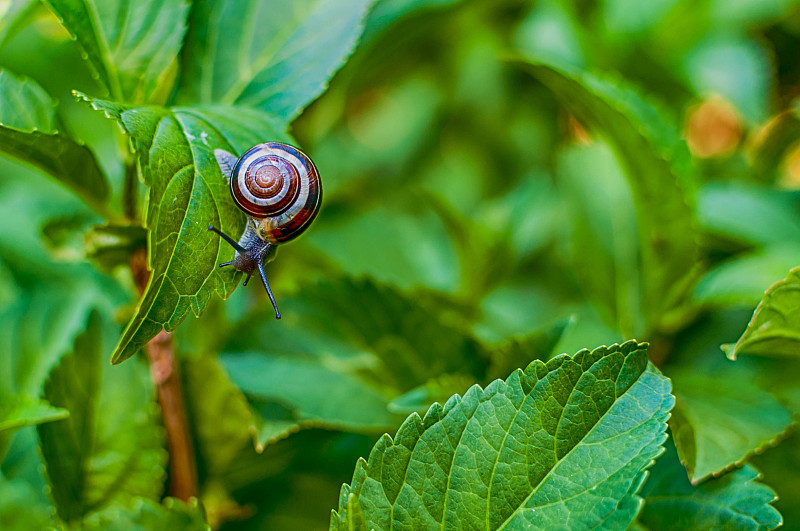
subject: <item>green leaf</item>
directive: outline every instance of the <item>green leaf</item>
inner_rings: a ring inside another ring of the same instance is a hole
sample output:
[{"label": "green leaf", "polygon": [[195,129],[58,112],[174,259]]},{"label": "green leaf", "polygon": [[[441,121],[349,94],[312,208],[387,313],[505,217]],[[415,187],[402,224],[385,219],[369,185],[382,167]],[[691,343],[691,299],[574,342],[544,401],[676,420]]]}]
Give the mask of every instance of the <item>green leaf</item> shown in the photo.
[{"label": "green leaf", "polygon": [[5,397],[0,405],[0,432],[17,429],[24,426],[32,425],[62,419],[68,417],[68,412],[63,409],[53,407],[46,401],[24,394],[19,394],[12,397]]},{"label": "green leaf", "polygon": [[10,229],[0,232],[0,336],[4,341],[4,349],[0,357],[0,421],[10,428],[0,435],[0,458],[4,454],[9,437],[18,426],[54,416],[63,417],[67,412],[51,406],[39,399],[43,383],[51,369],[71,347],[74,338],[84,327],[91,308],[99,307],[111,313],[126,299],[123,291],[109,278],[99,274],[89,264],[56,261],[42,244],[41,231],[51,216],[68,216],[76,212],[87,214],[87,209],[71,194],[37,172],[21,169],[22,180],[16,177],[4,183],[0,197],[0,225]]},{"label": "green leaf", "polygon": [[[321,359],[308,356],[287,356],[252,353],[222,354],[221,360],[233,381],[248,397],[261,416],[268,424],[274,415],[276,421],[281,421],[279,434],[295,424],[315,425],[344,430],[373,432],[396,426],[399,419],[387,410],[388,398],[376,388],[367,383],[345,367],[328,367]],[[266,435],[274,438],[277,434],[271,432],[260,435],[262,441]]]},{"label": "green leaf", "polygon": [[567,222],[571,227],[572,259],[573,268],[583,284],[590,299],[609,323],[615,324],[627,336],[645,333],[646,323],[642,321],[651,302],[641,296],[642,277],[646,273],[641,270],[634,202],[624,176],[624,171],[607,142],[597,141],[588,146],[575,144],[562,151],[558,157],[558,182],[566,203],[571,206]]},{"label": "green leaf", "polygon": [[344,277],[303,287],[302,293],[304,309],[302,323],[306,330],[311,329],[373,353],[382,363],[374,372],[383,386],[405,391],[425,383],[431,376],[459,373],[470,375],[481,381],[486,375],[489,355],[481,344],[463,331],[444,322],[439,312],[425,304],[425,291],[412,295],[369,279],[351,279]]},{"label": "green leaf", "polygon": [[46,505],[27,482],[21,479],[9,480],[0,473],[0,520],[5,531],[28,531],[36,529],[53,529],[55,524],[51,507]]},{"label": "green leaf", "polygon": [[698,221],[702,229],[713,234],[747,245],[764,245],[785,244],[789,241],[800,245],[800,211],[792,194],[746,183],[730,182],[713,182],[705,185],[698,191],[697,206]]},{"label": "green leaf", "polygon": [[491,362],[495,371],[506,365],[523,366],[538,356],[549,356],[566,323],[558,323],[553,328],[496,348],[496,358],[490,362],[488,348],[460,329],[448,323],[424,301],[432,294],[422,292],[412,295],[372,280],[343,277],[304,285],[294,297],[283,299],[284,317],[279,323],[269,318],[264,307],[234,329],[222,360],[235,384],[243,389],[256,415],[264,420],[259,442],[312,424],[363,432],[396,427],[402,418],[392,414],[425,408],[434,400],[446,398],[476,382],[485,380]]},{"label": "green leaf", "polygon": [[413,413],[400,428],[393,439],[386,434],[374,447],[367,461],[359,460],[351,484],[342,486],[338,511],[332,513],[330,529],[447,528],[503,529],[564,527],[568,521],[569,528],[624,529],[632,522],[642,503],[637,493],[645,477],[644,471],[661,451],[668,413],[673,403],[668,381],[647,360],[647,345],[634,342],[578,352],[575,356],[559,355],[546,363],[536,360],[523,371],[517,370],[505,381],[495,381],[484,390],[475,385],[462,398],[456,395],[443,406],[434,404],[423,419]]},{"label": "green leaf", "polygon": [[695,45],[685,56],[683,60],[684,73],[690,85],[699,96],[706,97],[711,94],[720,94],[732,103],[749,123],[759,123],[767,117],[771,78],[770,72],[771,68],[770,55],[757,40],[729,34],[709,36]]},{"label": "green leaf", "polygon": [[41,87],[30,79],[16,76],[3,68],[0,72],[0,151],[12,156],[41,170],[68,187],[101,214],[107,214],[106,203],[109,196],[109,186],[92,152],[86,147],[57,130],[58,120],[55,110],[55,103]]},{"label": "green leaf", "polygon": [[183,53],[183,71],[177,100],[183,103],[215,103],[244,105],[261,109],[288,123],[309,103],[323,91],[329,79],[351,53],[362,30],[362,20],[372,0],[296,0],[289,3],[278,0],[201,0],[193,4],[189,33]]},{"label": "green leaf", "polygon": [[112,356],[112,363],[120,363],[134,354],[162,329],[172,332],[191,312],[198,316],[204,311],[214,293],[226,299],[237,286],[239,273],[231,269],[218,269],[217,264],[233,259],[233,248],[206,229],[212,224],[226,233],[239,236],[244,228],[244,217],[231,198],[228,184],[219,167],[214,154],[216,148],[239,154],[265,139],[290,141],[288,135],[277,128],[272,117],[254,110],[222,107],[176,108],[145,107],[129,109],[119,104],[97,100],[89,100],[94,108],[117,120],[133,141],[145,182],[149,187],[148,205],[145,222],[148,232],[149,266],[153,274],[134,314]]},{"label": "green leaf", "polygon": [[709,7],[710,14],[715,22],[728,30],[732,28],[736,31],[741,27],[753,27],[754,23],[763,23],[789,14],[797,5],[797,0],[711,0]]},{"label": "green leaf", "polygon": [[696,484],[713,475],[717,476],[727,469],[740,465],[748,456],[759,452],[776,443],[792,424],[792,415],[773,395],[758,388],[750,382],[724,372],[712,375],[686,374],[672,375],[676,404],[670,424],[681,461],[688,470],[690,480]]},{"label": "green leaf", "polygon": [[723,345],[722,347],[728,357],[733,360],[741,353],[771,355],[800,356],[800,267],[791,270],[786,278],[773,284],[765,293],[744,333],[734,345]]},{"label": "green leaf", "polygon": [[98,307],[108,312],[115,310],[125,299],[124,293],[115,282],[84,263],[76,264],[55,260],[42,244],[41,231],[49,217],[87,211],[71,194],[33,171],[23,182],[15,179],[8,182],[0,195],[0,225],[14,230],[0,231],[0,260],[3,264],[2,271],[10,275],[14,288],[0,306],[0,336],[6,339],[4,355],[0,356],[0,397],[21,393],[36,398],[41,394],[41,386],[53,365],[71,348],[74,337],[84,328],[91,308]]},{"label": "green leaf", "polygon": [[44,0],[64,26],[83,48],[86,58],[114,99],[141,103],[151,101],[159,84],[167,74],[180,49],[186,28],[185,22],[189,9],[187,0],[139,0],[133,3],[126,0]]},{"label": "green leaf", "polygon": [[800,492],[800,475],[789,472],[800,470],[800,436],[795,430],[790,436],[776,447],[762,454],[754,456],[749,462],[759,470],[768,481],[771,488],[776,492],[778,498],[773,505],[788,523],[787,527],[793,527],[795,522],[800,522],[800,507],[795,503],[796,497],[795,493]]},{"label": "green leaf", "polygon": [[581,122],[610,143],[626,172],[633,195],[637,216],[643,277],[642,300],[651,301],[645,308],[644,321],[652,326],[677,304],[687,287],[686,276],[693,268],[697,251],[693,228],[692,186],[688,151],[676,128],[652,105],[622,83],[607,80],[589,73],[538,62],[519,62],[521,66],[545,84]]},{"label": "green leaf", "polygon": [[576,66],[583,66],[585,62],[585,56],[581,41],[579,29],[576,19],[564,5],[557,1],[538,2],[519,25],[514,33],[514,40],[515,48],[526,56],[534,58],[549,58]]},{"label": "green leaf", "polygon": [[490,350],[491,363],[488,372],[488,380],[494,380],[512,372],[516,369],[525,367],[536,359],[544,361],[550,358],[559,342],[566,332],[574,323],[575,319],[571,317],[559,321],[551,326],[519,338],[514,338]]},{"label": "green leaf", "polygon": [[63,358],[52,371],[44,386],[44,395],[53,405],[70,410],[69,419],[38,426],[40,445],[54,502],[59,517],[66,521],[79,521],[89,513],[133,495],[156,499],[160,496],[165,475],[166,453],[163,448],[163,435],[158,424],[152,386],[147,368],[142,364],[132,363],[120,368],[108,365],[102,358],[104,347],[102,336],[103,319],[94,311],[89,319],[85,332],[76,338],[73,352]]},{"label": "green leaf", "polygon": [[8,390],[0,388],[0,462],[2,462],[12,436],[18,429],[25,427],[66,418],[70,414],[67,410],[51,406],[48,402],[25,393],[8,394]]},{"label": "green leaf", "polygon": [[733,529],[766,531],[782,525],[782,516],[769,504],[777,499],[775,493],[768,487],[755,481],[761,476],[753,466],[749,465],[694,487],[686,476],[686,471],[680,464],[673,445],[668,443],[667,451],[656,463],[642,492],[645,497],[645,505],[638,519],[645,528],[655,530],[683,530]]},{"label": "green leaf", "polygon": [[116,505],[91,515],[86,521],[82,528],[88,531],[93,530],[114,531],[145,530],[156,530],[207,531],[211,528],[206,524],[202,508],[195,499],[187,504],[174,498],[166,498],[162,504],[148,499],[136,498],[131,502],[126,502],[126,506]]},{"label": "green leaf", "polygon": [[324,255],[343,273],[354,277],[365,276],[406,289],[426,287],[450,293],[457,292],[463,281],[457,248],[444,220],[431,209],[419,208],[419,204],[408,210],[380,205],[322,223],[307,235],[305,242]]},{"label": "green leaf", "polygon": [[463,0],[381,0],[376,2],[373,8],[368,15],[361,41],[362,44],[370,41],[396,22],[408,16],[420,12],[424,12],[426,16],[430,11],[440,8],[447,8]]},{"label": "green leaf", "polygon": [[737,304],[751,306],[758,304],[764,292],[764,286],[768,286],[783,275],[785,271],[800,263],[800,248],[797,244],[772,245],[756,252],[739,256],[720,264],[703,275],[695,287],[692,297],[698,302],[724,305]]},{"label": "green leaf", "polygon": [[195,446],[208,476],[213,476],[222,474],[235,458],[237,453],[256,437],[256,422],[244,395],[232,382],[219,362],[210,356],[189,356],[182,359],[181,370],[191,423],[196,433]]},{"label": "green leaf", "polygon": [[434,402],[445,403],[449,397],[455,394],[462,394],[470,387],[476,383],[474,377],[462,374],[443,374],[430,379],[425,383],[392,400],[386,407],[393,413],[408,414],[415,412],[423,415]]},{"label": "green leaf", "polygon": [[603,28],[614,37],[640,35],[654,30],[657,25],[662,22],[680,0],[655,0],[648,2],[638,2],[627,0],[607,0],[602,4]]},{"label": "green leaf", "polygon": [[0,8],[0,46],[2,46],[15,35],[18,30],[29,21],[31,15],[39,4],[38,0],[7,0]]}]

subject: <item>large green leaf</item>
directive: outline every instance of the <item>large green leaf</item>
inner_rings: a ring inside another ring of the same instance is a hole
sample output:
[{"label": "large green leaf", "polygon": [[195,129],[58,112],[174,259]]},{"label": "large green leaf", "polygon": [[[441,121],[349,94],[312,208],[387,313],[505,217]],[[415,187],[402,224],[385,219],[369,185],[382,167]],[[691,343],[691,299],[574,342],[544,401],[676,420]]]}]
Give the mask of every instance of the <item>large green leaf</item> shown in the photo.
[{"label": "large green leaf", "polygon": [[423,302],[425,297],[414,297],[395,288],[367,279],[354,280],[345,277],[304,285],[295,296],[284,299],[285,317],[279,322],[270,319],[266,309],[256,312],[234,329],[222,360],[235,383],[245,391],[256,419],[260,419],[259,443],[307,425],[320,425],[357,431],[371,431],[395,427],[402,418],[393,414],[426,410],[434,400],[444,401],[455,392],[464,392],[472,383],[488,381],[538,359],[548,359],[570,320],[561,321],[546,329],[490,348],[444,321]]},{"label": "large green leaf", "polygon": [[577,144],[562,151],[558,158],[558,184],[570,209],[567,221],[571,228],[572,258],[573,269],[579,277],[591,301],[597,305],[600,312],[608,322],[616,324],[626,337],[646,333],[643,318],[651,301],[642,298],[641,287],[644,273],[641,269],[634,203],[624,175],[624,170],[607,143],[598,141],[588,146]]},{"label": "large green leaf", "polygon": [[244,216],[231,199],[229,188],[214,155],[215,148],[238,154],[265,140],[291,141],[285,133],[276,127],[271,117],[255,110],[222,107],[178,108],[145,107],[129,109],[119,104],[94,100],[92,106],[117,120],[132,139],[149,192],[145,222],[148,230],[150,280],[137,309],[112,356],[113,363],[120,363],[134,354],[163,328],[171,332],[192,312],[199,317],[214,293],[226,299],[236,287],[239,276],[233,269],[219,269],[216,265],[232,259],[233,248],[206,229],[210,224],[220,228],[223,232],[238,236],[244,228]]},{"label": "large green leaf", "polygon": [[585,72],[538,62],[519,62],[521,66],[545,84],[581,122],[589,126],[593,132],[604,137],[614,149],[626,172],[633,193],[638,222],[642,270],[645,275],[642,288],[643,299],[651,302],[645,306],[645,322],[652,326],[668,311],[674,308],[688,286],[686,278],[694,265],[697,249],[693,234],[692,185],[688,151],[677,130],[655,107],[621,82],[611,81]]},{"label": "large green leaf", "polygon": [[206,103],[239,104],[259,108],[276,116],[287,124],[311,101],[323,91],[329,79],[351,52],[362,29],[362,20],[372,0],[295,0],[291,2],[276,0],[200,0],[193,3],[190,28],[183,54],[183,70],[178,98],[181,103]]},{"label": "large green leaf", "polygon": [[[229,352],[260,351],[288,356],[301,355],[326,359],[322,364],[330,366],[344,366],[368,373],[387,391],[406,391],[426,382],[431,376],[456,373],[470,374],[480,381],[484,380],[489,362],[488,349],[468,334],[443,318],[429,292],[421,291],[412,294],[368,278],[335,277],[327,280],[303,284],[295,296],[285,299],[282,303],[287,309],[281,322],[268,319],[267,307],[253,314],[235,329],[227,348]],[[370,354],[379,359],[378,364]]]},{"label": "large green leaf", "polygon": [[441,315],[425,302],[425,291],[413,296],[391,286],[366,279],[353,280],[345,277],[307,286],[302,290],[304,311],[303,325],[373,353],[381,360],[382,366],[375,371],[382,383],[404,391],[424,383],[432,376],[450,373],[469,374],[480,380],[485,377],[488,363],[488,352],[478,341],[456,327],[445,323]]},{"label": "large green leaf", "polygon": [[148,499],[135,498],[131,501],[126,500],[126,506],[117,505],[93,514],[87,519],[82,529],[89,530],[118,531],[141,530],[170,530],[193,531],[207,531],[211,528],[206,524],[202,509],[195,499],[188,504],[174,498],[166,498],[162,504]]},{"label": "large green leaf", "polygon": [[413,413],[392,438],[386,434],[373,449],[367,461],[359,460],[351,484],[342,487],[338,511],[333,511],[330,529],[419,529],[468,528],[472,529],[575,528],[624,529],[635,517],[642,503],[637,493],[645,477],[644,471],[661,451],[669,411],[673,403],[668,381],[647,360],[647,345],[634,342],[578,352],[575,356],[560,355],[545,363],[535,360],[525,371],[517,370],[505,381],[495,381],[484,390],[475,385],[462,397],[455,395],[443,407],[435,403],[423,418]]},{"label": "large green leaf", "polygon": [[249,407],[245,396],[232,382],[219,362],[211,356],[187,356],[182,359],[181,369],[187,403],[187,409],[196,434],[195,445],[207,477],[222,474],[243,447],[256,438],[256,419]]},{"label": "large green leaf", "polygon": [[160,81],[168,74],[170,64],[177,58],[186,28],[185,21],[190,8],[185,0],[60,0],[44,0],[67,30],[77,39],[84,51],[86,58],[114,99],[123,101],[140,102],[151,101]]},{"label": "large green leaf", "polygon": [[800,356],[800,267],[791,270],[786,278],[773,284],[765,293],[744,333],[735,344],[722,346],[730,360],[742,353],[770,355]]},{"label": "large green leaf", "polygon": [[462,392],[473,383],[485,381],[490,367],[493,374],[506,367],[505,374],[539,356],[548,357],[565,326],[563,322],[544,332],[490,349],[443,319],[423,301],[432,295],[424,292],[414,296],[372,280],[342,277],[303,285],[295,296],[283,299],[284,317],[279,323],[271,319],[264,308],[254,313],[235,328],[221,358],[232,379],[246,393],[256,417],[264,422],[259,428],[259,443],[303,426],[320,425],[355,431],[373,431],[396,427],[403,418],[394,414],[427,407],[433,400],[447,398],[455,392]]},{"label": "large green leaf", "polygon": [[88,148],[57,130],[58,120],[55,111],[55,102],[40,86],[30,79],[18,77],[3,69],[0,73],[0,151],[36,167],[67,186],[100,213],[107,213],[105,204],[109,195],[109,186],[92,153]]},{"label": "large green leaf", "polygon": [[38,426],[40,445],[54,502],[59,517],[66,521],[79,521],[92,512],[132,496],[139,496],[156,499],[160,496],[165,476],[166,453],[163,447],[163,435],[158,423],[152,385],[146,365],[134,362],[123,367],[111,367],[103,358],[102,319],[96,311],[90,316],[86,331],[76,338],[73,352],[63,358],[52,371],[44,386],[44,395],[52,404],[70,410],[68,419]]},{"label": "large green leaf", "polygon": [[[41,398],[41,387],[50,370],[71,347],[74,338],[84,327],[91,308],[100,307],[111,312],[123,301],[122,292],[111,279],[99,274],[88,264],[54,260],[42,243],[40,231],[49,217],[89,212],[72,194],[35,172],[22,169],[19,173],[24,179],[13,178],[4,185],[0,194],[0,224],[9,230],[0,231],[0,261],[3,280],[9,280],[11,285],[0,288],[0,337],[5,341],[0,360],[0,422],[6,430],[0,435],[0,456],[2,456],[8,436],[20,426],[52,418],[65,416],[66,411],[51,407]],[[31,189],[38,191],[32,196]]]},{"label": "large green leaf", "polygon": [[754,467],[748,465],[697,486],[692,485],[678,459],[673,444],[667,444],[667,451],[656,463],[642,492],[645,497],[645,505],[638,520],[644,529],[661,530],[693,530],[726,529],[766,531],[782,525],[782,516],[769,504],[777,499],[775,494],[768,486],[756,482],[761,476]]},{"label": "large green leaf", "polygon": [[[389,398],[377,388],[367,383],[346,367],[327,366],[324,359],[307,356],[286,356],[252,353],[224,354],[221,359],[232,380],[249,398],[255,409],[268,424],[277,425],[282,432],[294,425],[315,425],[338,429],[373,432],[396,426],[400,418],[389,412],[387,406]],[[264,426],[274,438],[281,433],[272,433],[274,426]]]},{"label": "large green leaf", "polygon": [[748,456],[765,449],[776,442],[792,424],[792,415],[775,397],[746,380],[736,379],[733,374],[723,372],[714,375],[686,374],[670,375],[673,380],[676,404],[670,424],[681,460],[688,470],[690,480],[695,484],[713,475],[718,475],[726,469],[742,463]]}]

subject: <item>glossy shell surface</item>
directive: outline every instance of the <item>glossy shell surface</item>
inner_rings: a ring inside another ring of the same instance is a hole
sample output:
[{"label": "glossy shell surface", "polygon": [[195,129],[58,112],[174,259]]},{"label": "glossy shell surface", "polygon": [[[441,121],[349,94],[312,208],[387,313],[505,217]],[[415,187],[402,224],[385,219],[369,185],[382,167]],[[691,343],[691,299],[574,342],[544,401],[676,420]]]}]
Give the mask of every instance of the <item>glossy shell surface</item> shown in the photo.
[{"label": "glossy shell surface", "polygon": [[234,200],[246,213],[255,219],[256,234],[263,240],[274,243],[282,243],[297,237],[316,217],[321,204],[322,188],[318,172],[312,161],[298,149],[286,144],[271,142],[256,145],[239,158],[232,171],[231,190]]}]

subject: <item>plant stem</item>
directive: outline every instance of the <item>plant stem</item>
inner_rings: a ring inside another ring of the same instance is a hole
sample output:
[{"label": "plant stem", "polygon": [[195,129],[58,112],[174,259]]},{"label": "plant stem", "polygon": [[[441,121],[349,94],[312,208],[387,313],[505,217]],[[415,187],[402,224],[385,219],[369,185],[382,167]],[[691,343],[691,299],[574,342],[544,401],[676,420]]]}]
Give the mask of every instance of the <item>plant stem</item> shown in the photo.
[{"label": "plant stem", "polygon": [[[169,458],[169,472],[170,478],[169,495],[185,501],[197,496],[198,489],[196,464],[183,395],[182,386],[174,351],[174,343],[170,334],[163,330],[146,345],[152,378],[157,388],[157,394],[167,435]],[[144,293],[150,276],[147,266],[147,253],[145,248],[134,252],[131,258],[131,270],[140,293]]]}]

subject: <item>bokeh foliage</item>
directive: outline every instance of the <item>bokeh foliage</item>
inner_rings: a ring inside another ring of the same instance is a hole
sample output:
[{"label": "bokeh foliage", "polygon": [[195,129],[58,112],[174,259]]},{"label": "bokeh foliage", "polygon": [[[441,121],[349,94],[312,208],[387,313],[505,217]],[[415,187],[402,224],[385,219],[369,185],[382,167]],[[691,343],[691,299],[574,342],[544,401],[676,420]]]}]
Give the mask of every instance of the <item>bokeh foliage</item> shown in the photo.
[{"label": "bokeh foliage", "polygon": [[[113,522],[185,528],[257,529],[321,529],[331,525],[381,521],[370,512],[386,492],[410,492],[392,469],[376,481],[374,465],[458,424],[449,413],[476,407],[475,421],[504,441],[503,414],[511,414],[539,379],[562,370],[578,379],[601,369],[555,367],[591,356],[555,357],[633,339],[650,342],[649,359],[636,372],[664,385],[658,371],[673,379],[669,442],[646,480],[641,471],[658,452],[666,411],[655,414],[644,456],[608,484],[624,485],[619,518],[645,529],[679,528],[799,526],[800,440],[792,430],[800,408],[796,268],[800,263],[800,2],[794,0],[306,0],[299,2],[228,0],[140,2],[57,0],[13,0],[0,7],[0,148],[0,259],[0,448],[0,522],[19,530],[63,521],[105,528]],[[215,146],[239,153],[262,140],[294,141],[316,161],[325,187],[324,209],[306,235],[282,249],[268,271],[285,319],[275,323],[264,292],[237,288],[238,274],[214,267],[233,252],[204,229],[212,223],[234,234],[245,220],[230,201],[212,152]],[[200,473],[202,509],[163,497],[165,444],[140,348],[162,327],[174,331]],[[140,305],[129,267],[130,253],[147,246],[153,277]],[[408,482],[443,479],[421,472],[413,454]],[[479,404],[509,396],[509,404],[489,415]],[[616,402],[647,395],[640,380]],[[556,450],[558,471],[582,468]],[[548,389],[540,400],[566,400]],[[424,510],[409,500],[405,511]]]}]

